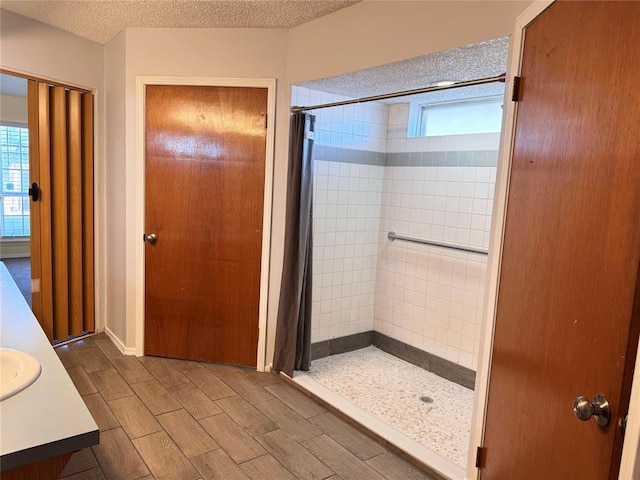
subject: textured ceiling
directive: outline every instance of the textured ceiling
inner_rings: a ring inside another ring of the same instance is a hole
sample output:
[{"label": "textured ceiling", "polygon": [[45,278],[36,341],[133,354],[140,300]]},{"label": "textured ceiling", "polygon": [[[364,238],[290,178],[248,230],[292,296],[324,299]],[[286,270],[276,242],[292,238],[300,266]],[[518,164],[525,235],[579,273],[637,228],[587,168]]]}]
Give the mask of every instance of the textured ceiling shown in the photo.
[{"label": "textured ceiling", "polygon": [[[212,26],[229,28],[236,27],[286,28],[332,12],[358,2],[351,0],[332,1],[326,0],[308,1],[304,0],[230,1],[180,0],[110,1],[92,0],[58,1],[26,1],[0,0],[0,6],[103,43],[127,26],[183,27]],[[461,81],[500,75],[506,71],[508,36],[497,39],[465,46],[333,77],[306,82],[301,85],[311,89],[344,95],[351,98],[358,98],[426,87],[444,80]],[[412,102],[431,103],[503,94],[503,82],[485,85],[454,89],[415,96],[387,100],[386,103]],[[0,78],[2,90],[10,86],[10,79]]]},{"label": "textured ceiling", "polygon": [[[300,85],[315,90],[343,95],[353,98],[359,98],[421,88],[431,86],[440,81],[464,81],[497,76],[505,73],[508,51],[508,36],[492,40],[422,56],[367,69],[333,77],[306,82]],[[504,83],[497,83],[446,90],[432,93],[386,100],[385,103],[417,102],[426,104],[496,95],[502,95],[504,91]]]},{"label": "textured ceiling", "polygon": [[34,0],[0,0],[0,6],[4,9],[34,19],[99,43],[106,43],[122,30],[128,27],[221,28],[291,28],[357,3],[362,0],[247,0],[243,1],[227,0]]}]

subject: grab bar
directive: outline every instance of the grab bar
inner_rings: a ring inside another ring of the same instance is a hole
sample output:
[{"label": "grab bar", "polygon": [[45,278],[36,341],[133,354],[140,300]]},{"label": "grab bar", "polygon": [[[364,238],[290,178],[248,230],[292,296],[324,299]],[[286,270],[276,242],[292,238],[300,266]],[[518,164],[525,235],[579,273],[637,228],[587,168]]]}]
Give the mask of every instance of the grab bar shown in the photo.
[{"label": "grab bar", "polygon": [[434,246],[455,250],[485,255],[489,254],[487,250],[471,247],[447,243],[428,240],[418,238],[409,236],[399,235],[392,231],[388,232],[388,239],[392,241],[395,240],[400,240]]}]

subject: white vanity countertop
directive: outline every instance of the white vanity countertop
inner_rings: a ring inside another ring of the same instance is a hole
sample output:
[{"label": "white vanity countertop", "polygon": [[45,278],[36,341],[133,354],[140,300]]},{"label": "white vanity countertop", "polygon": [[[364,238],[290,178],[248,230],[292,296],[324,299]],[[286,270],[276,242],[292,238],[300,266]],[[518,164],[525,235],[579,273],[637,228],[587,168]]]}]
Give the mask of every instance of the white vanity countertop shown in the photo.
[{"label": "white vanity countertop", "polygon": [[0,347],[16,349],[31,354],[41,363],[42,371],[37,380],[26,389],[0,402],[0,471],[8,470],[51,457],[75,451],[99,443],[99,429],[50,343],[3,263],[0,261]]}]

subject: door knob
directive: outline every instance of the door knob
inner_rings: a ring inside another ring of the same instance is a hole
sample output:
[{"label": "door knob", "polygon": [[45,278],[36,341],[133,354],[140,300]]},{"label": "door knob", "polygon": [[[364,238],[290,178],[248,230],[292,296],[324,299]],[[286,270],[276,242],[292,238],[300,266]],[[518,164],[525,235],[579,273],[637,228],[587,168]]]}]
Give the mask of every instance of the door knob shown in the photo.
[{"label": "door knob", "polygon": [[157,239],[157,235],[154,233],[150,233],[152,234],[143,234],[143,241],[144,241],[152,245],[156,243]]},{"label": "door knob", "polygon": [[584,396],[577,396],[573,403],[573,410],[576,417],[582,421],[586,421],[593,417],[597,424],[602,427],[609,425],[611,415],[609,402],[603,394],[597,394],[594,398],[593,402],[591,402]]}]

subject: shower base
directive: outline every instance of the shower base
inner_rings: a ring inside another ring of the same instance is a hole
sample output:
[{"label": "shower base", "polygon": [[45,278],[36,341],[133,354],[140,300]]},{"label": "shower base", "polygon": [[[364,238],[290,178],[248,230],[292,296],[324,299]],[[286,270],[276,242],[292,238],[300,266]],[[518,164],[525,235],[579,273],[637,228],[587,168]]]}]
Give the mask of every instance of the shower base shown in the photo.
[{"label": "shower base", "polygon": [[[318,392],[331,396],[332,391],[345,409],[364,411],[365,425],[369,426],[366,420],[375,424],[377,420],[385,424],[387,433],[398,440],[404,450],[411,449],[418,458],[427,458],[427,462],[451,478],[463,478],[467,459],[473,403],[473,391],[442,378],[371,346],[366,348],[313,361],[310,371],[296,377],[297,381],[318,396]],[[393,438],[384,438],[393,443]],[[331,404],[331,399],[323,398]]]}]

